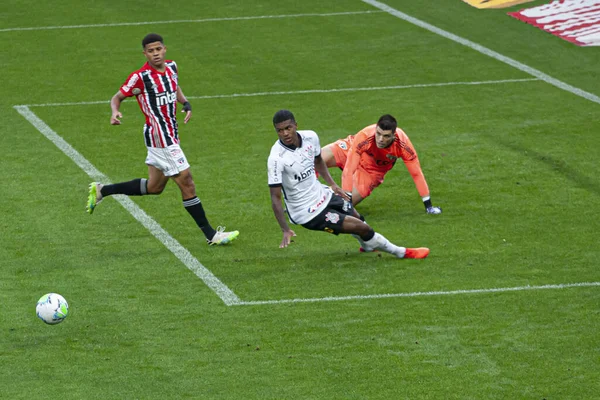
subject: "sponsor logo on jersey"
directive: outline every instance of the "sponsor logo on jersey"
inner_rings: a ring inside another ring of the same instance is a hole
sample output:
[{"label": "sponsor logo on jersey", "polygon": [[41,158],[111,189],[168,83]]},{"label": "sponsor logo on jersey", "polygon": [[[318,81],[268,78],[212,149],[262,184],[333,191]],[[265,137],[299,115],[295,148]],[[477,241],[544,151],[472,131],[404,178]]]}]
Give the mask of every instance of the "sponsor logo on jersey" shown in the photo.
[{"label": "sponsor logo on jersey", "polygon": [[388,165],[392,163],[391,161],[381,160],[377,159],[376,161],[376,165],[380,166],[384,166]]},{"label": "sponsor logo on jersey", "polygon": [[271,176],[274,182],[279,182],[279,178],[277,172],[278,172],[277,167],[277,163],[275,163],[273,167],[270,167],[268,168],[269,172],[269,176]]},{"label": "sponsor logo on jersey", "polygon": [[363,151],[365,151],[370,145],[372,141],[372,139],[366,139],[356,145],[357,149],[362,152]]},{"label": "sponsor logo on jersey", "polygon": [[141,94],[141,89],[137,88],[133,88],[132,93],[137,96],[137,95]]},{"label": "sponsor logo on jersey", "polygon": [[173,93],[164,92],[162,93],[157,94],[156,99],[156,104],[157,106],[161,106],[169,104],[176,102],[177,95],[174,91]]},{"label": "sponsor logo on jersey", "polygon": [[294,179],[298,181],[299,182],[301,182],[306,179],[313,175],[314,171],[314,166],[312,166],[310,167],[304,171],[303,171],[298,175],[299,174],[294,174]]},{"label": "sponsor logo on jersey", "polygon": [[135,75],[132,75],[128,82],[123,86],[123,90],[126,92],[129,92],[136,83],[138,81],[139,77],[137,74],[133,74]]},{"label": "sponsor logo on jersey", "polygon": [[327,197],[325,194],[318,202],[316,205],[309,207],[308,212],[310,213],[314,213],[319,207],[323,205]]},{"label": "sponsor logo on jersey", "polygon": [[334,224],[336,224],[340,219],[340,218],[339,214],[332,212],[328,212],[325,216],[326,221],[328,221]]}]

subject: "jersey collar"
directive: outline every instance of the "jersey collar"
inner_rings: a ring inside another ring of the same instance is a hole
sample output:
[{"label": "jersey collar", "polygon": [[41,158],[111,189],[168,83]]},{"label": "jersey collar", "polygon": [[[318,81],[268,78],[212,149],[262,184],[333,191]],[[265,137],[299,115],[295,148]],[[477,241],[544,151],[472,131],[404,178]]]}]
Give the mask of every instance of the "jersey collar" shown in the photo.
[{"label": "jersey collar", "polygon": [[280,140],[279,141],[280,143],[283,147],[292,151],[296,150],[298,148],[302,147],[302,137],[301,135],[297,133],[297,134],[299,141],[299,146],[292,146],[294,145],[289,146],[284,143]]}]

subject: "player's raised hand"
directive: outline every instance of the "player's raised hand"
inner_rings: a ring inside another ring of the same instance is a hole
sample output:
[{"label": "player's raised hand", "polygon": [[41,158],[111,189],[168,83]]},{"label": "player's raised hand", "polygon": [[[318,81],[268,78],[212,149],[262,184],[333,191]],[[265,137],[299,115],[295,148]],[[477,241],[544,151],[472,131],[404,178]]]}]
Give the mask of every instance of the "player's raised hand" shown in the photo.
[{"label": "player's raised hand", "polygon": [[292,241],[291,238],[296,236],[295,232],[292,230],[288,230],[283,232],[283,238],[281,243],[279,247],[282,248],[288,247]]},{"label": "player's raised hand", "polygon": [[117,112],[112,114],[111,119],[110,121],[111,125],[120,125],[121,123],[120,119],[122,118],[122,114],[121,112]]}]

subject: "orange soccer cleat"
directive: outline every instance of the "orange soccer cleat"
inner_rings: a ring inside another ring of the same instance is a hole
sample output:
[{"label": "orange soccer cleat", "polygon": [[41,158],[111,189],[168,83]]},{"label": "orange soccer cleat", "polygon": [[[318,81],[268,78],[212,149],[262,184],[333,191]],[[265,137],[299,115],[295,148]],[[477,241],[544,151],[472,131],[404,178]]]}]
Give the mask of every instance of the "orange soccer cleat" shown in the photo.
[{"label": "orange soccer cleat", "polygon": [[428,256],[430,251],[429,248],[422,247],[420,248],[406,248],[406,250],[404,258],[422,259],[427,257]]}]

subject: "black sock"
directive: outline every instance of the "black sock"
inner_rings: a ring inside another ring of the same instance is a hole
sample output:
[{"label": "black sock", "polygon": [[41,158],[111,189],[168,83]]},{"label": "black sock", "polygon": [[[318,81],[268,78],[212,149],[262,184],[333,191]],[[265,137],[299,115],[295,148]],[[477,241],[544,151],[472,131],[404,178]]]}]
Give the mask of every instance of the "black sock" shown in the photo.
[{"label": "black sock", "polygon": [[122,194],[130,196],[139,196],[147,194],[147,179],[135,179],[131,181],[114,184],[104,185],[100,192],[103,197],[112,195],[117,194]]},{"label": "black sock", "polygon": [[198,226],[203,232],[208,240],[212,239],[216,232],[212,227],[206,218],[204,210],[200,200],[196,197],[189,199],[184,199],[183,202],[184,207],[193,218]]},{"label": "black sock", "polygon": [[374,230],[370,230],[366,235],[361,237],[362,240],[366,242],[367,241],[371,240],[375,235],[375,234]]}]

